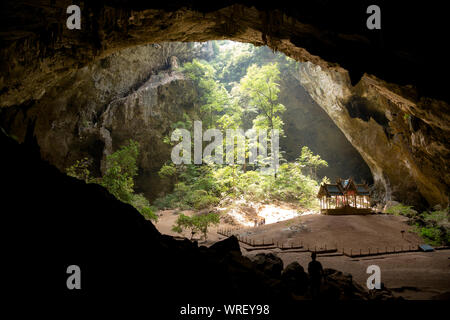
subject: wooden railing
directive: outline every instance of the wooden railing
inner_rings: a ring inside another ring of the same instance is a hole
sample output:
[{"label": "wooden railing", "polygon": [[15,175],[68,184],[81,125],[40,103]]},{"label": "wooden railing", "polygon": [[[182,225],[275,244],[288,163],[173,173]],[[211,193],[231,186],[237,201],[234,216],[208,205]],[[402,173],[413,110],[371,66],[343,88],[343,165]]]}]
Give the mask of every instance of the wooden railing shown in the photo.
[{"label": "wooden railing", "polygon": [[[283,251],[287,251],[291,250],[296,251],[311,252],[315,252],[318,254],[329,254],[334,253],[337,255],[341,255],[353,258],[366,257],[382,255],[416,252],[420,251],[419,244],[413,244],[405,246],[393,247],[383,247],[362,249],[360,248],[344,248],[346,247],[338,248],[337,243],[332,246],[322,245],[319,246],[315,245],[305,244],[301,241],[288,243],[284,242],[274,241],[274,239],[265,239],[264,237],[260,240],[252,239],[248,237],[244,237],[239,234],[248,228],[226,228],[224,229],[218,229],[217,233],[225,237],[236,236],[239,242],[247,246],[245,249],[249,251],[255,250],[272,249],[278,248]],[[436,248],[436,250],[443,249],[449,249],[449,247],[444,247],[440,248]]]}]

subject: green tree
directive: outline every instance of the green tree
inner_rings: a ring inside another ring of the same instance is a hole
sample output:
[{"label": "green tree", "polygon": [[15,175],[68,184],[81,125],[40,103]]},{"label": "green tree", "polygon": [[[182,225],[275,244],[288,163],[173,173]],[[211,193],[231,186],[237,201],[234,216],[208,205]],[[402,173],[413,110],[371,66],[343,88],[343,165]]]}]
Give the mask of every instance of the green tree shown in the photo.
[{"label": "green tree", "polygon": [[138,174],[137,159],[139,152],[139,143],[130,139],[127,145],[122,146],[118,150],[107,157],[106,162],[106,171],[102,178],[91,178],[89,168],[91,162],[86,158],[79,160],[73,165],[66,169],[67,174],[89,183],[94,182],[103,186],[120,201],[131,204],[134,207],[145,217],[156,222],[158,218],[150,204],[143,194],[134,194],[134,177]]},{"label": "green tree", "polygon": [[201,118],[206,127],[210,128],[215,124],[218,116],[230,103],[230,96],[224,86],[215,79],[216,71],[212,65],[205,61],[195,59],[191,62],[185,63],[182,69],[185,74],[196,83],[196,85],[199,91],[199,101]]},{"label": "green tree", "polygon": [[106,161],[106,171],[102,178],[101,184],[112,194],[122,201],[128,203],[132,200],[132,195],[134,191],[134,177],[137,175],[138,169],[136,162],[139,154],[139,144],[135,141],[129,140],[128,144],[123,146],[115,152],[107,156]]},{"label": "green tree", "polygon": [[303,167],[305,167],[309,168],[310,172],[310,176],[312,176],[315,180],[317,177],[317,169],[322,167],[326,167],[329,165],[328,164],[325,160],[321,159],[320,155],[314,155],[313,153],[307,146],[303,146],[301,152],[301,154],[297,160]]},{"label": "green tree", "polygon": [[183,214],[179,215],[176,222],[173,226],[171,230],[178,233],[182,233],[185,230],[190,230],[191,234],[191,240],[195,234],[200,233],[202,234],[204,239],[207,240],[207,236],[208,228],[212,225],[217,225],[220,221],[220,216],[215,213],[210,213],[205,215],[197,215],[190,217]]},{"label": "green tree", "polygon": [[260,67],[253,65],[248,68],[246,76],[240,80],[241,91],[248,96],[250,105],[256,108],[259,114],[254,121],[254,124],[257,129],[270,129],[270,132],[277,128],[282,135],[283,131],[283,122],[281,118],[281,115],[286,109],[284,105],[278,102],[280,73],[276,64],[270,64]]},{"label": "green tree", "polygon": [[[273,64],[269,64],[259,67],[255,64],[250,66],[247,70],[247,74],[240,80],[240,90],[247,98],[248,103],[250,107],[255,109],[257,113],[256,117],[253,121],[253,129],[258,130],[267,130],[267,149],[272,150],[272,135],[275,129],[279,131],[279,135],[283,135],[283,123],[281,116],[286,109],[284,105],[278,102],[280,72],[276,63]],[[260,162],[264,165],[268,161],[275,161],[273,153],[270,160],[260,158]],[[277,166],[274,169],[274,176],[277,177]]]}]

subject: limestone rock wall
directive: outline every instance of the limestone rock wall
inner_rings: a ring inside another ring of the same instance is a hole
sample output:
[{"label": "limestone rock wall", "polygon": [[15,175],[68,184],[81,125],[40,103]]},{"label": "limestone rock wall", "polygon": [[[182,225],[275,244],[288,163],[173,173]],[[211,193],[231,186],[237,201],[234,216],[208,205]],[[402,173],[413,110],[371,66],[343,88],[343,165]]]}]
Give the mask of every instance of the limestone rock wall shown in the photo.
[{"label": "limestone rock wall", "polygon": [[365,181],[370,184],[373,182],[371,171],[359,153],[349,141],[324,110],[314,101],[298,80],[297,69],[291,68],[288,72],[284,72],[281,79],[279,99],[282,104],[286,106],[286,110],[282,117],[284,124],[285,137],[280,138],[280,148],[285,151],[285,156],[288,161],[293,161],[299,156],[302,146],[308,146],[314,153],[318,154],[329,163],[329,167],[318,169],[318,178],[326,176],[333,181],[340,177],[353,177],[357,182]]},{"label": "limestone rock wall", "polygon": [[[170,155],[169,147],[162,142],[164,135],[168,135],[172,124],[183,119],[183,112],[194,113],[197,92],[191,80],[185,79],[181,73],[176,70],[176,60],[183,61],[198,56],[202,57],[210,52],[201,45],[178,43],[163,44],[147,45],[123,50],[71,73],[63,79],[51,90],[46,92],[39,101],[33,101],[27,104],[2,110],[2,126],[19,140],[23,141],[29,122],[35,122],[34,133],[41,149],[41,157],[63,171],[77,160],[87,157],[93,160],[92,170],[94,175],[100,175],[103,170],[106,156],[116,150],[129,139],[134,139],[140,143],[138,191],[144,192],[150,198],[156,197],[155,190],[163,190],[165,186],[160,186],[157,171]],[[153,186],[149,187],[151,179]]]},{"label": "limestone rock wall", "polygon": [[[309,61],[320,67],[320,71],[304,80],[316,102],[323,107],[368,163],[376,180],[384,189],[384,199],[395,197],[404,202],[421,202],[420,198],[426,199],[429,204],[448,203],[449,185],[448,166],[450,97],[446,77],[449,72],[447,43],[443,34],[447,11],[437,5],[429,6],[391,1],[383,4],[383,29],[378,31],[367,29],[365,25],[367,3],[355,0],[344,3],[336,1],[311,1],[303,3],[280,1],[264,4],[259,1],[182,2],[169,0],[162,2],[134,0],[126,1],[79,1],[83,15],[82,30],[74,32],[65,28],[67,1],[53,1],[47,3],[37,0],[23,2],[4,0],[0,12],[0,108],[22,106],[15,121],[19,123],[29,113],[44,113],[47,120],[37,124],[36,130],[75,132],[80,119],[98,121],[86,107],[87,114],[77,114],[77,105],[80,101],[89,105],[93,99],[83,87],[83,72],[90,75],[89,67],[120,50],[138,45],[168,41],[205,41],[215,39],[227,39],[268,46],[302,62]],[[71,144],[71,134],[60,132],[54,140],[49,133],[45,142],[65,154]],[[401,111],[405,113],[409,123],[403,126]],[[379,112],[371,118],[372,109]],[[365,72],[377,77],[368,76],[362,77]],[[334,93],[338,95],[334,98],[326,98]],[[40,108],[33,108],[37,100]],[[68,113],[72,116],[58,117]]]},{"label": "limestone rock wall", "polygon": [[[448,105],[438,100],[426,99],[415,100],[413,91],[386,83],[372,76],[364,75],[356,86],[352,86],[347,72],[326,70],[311,63],[303,63],[300,72],[299,79],[311,96],[328,114],[362,156],[371,169],[376,186],[374,194],[380,201],[395,200],[421,207],[426,203],[430,205],[448,204],[450,177],[448,170],[448,161],[450,157],[449,134],[449,120]],[[428,113],[423,110],[434,110]]]}]

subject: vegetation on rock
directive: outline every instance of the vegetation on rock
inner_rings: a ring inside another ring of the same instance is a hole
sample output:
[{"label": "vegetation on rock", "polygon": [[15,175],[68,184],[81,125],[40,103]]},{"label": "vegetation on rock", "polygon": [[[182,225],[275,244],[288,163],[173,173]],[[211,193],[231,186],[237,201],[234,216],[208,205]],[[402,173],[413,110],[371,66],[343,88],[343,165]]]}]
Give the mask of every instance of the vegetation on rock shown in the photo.
[{"label": "vegetation on rock", "polygon": [[78,179],[83,180],[87,183],[97,183],[103,186],[113,195],[122,202],[129,203],[134,207],[145,217],[151,220],[157,221],[157,217],[148,200],[141,194],[134,193],[134,179],[137,175],[138,169],[136,162],[139,154],[139,144],[135,141],[129,139],[128,144],[121,147],[115,152],[107,156],[106,161],[106,171],[101,178],[97,178],[91,177],[89,169],[91,162],[87,157],[76,161],[76,163],[66,169],[67,174]]},{"label": "vegetation on rock", "polygon": [[412,206],[407,206],[402,204],[398,204],[387,209],[386,212],[390,214],[405,216],[409,218],[409,223],[414,226],[414,231],[418,233],[428,244],[439,246],[440,245],[450,245],[450,228],[449,209],[430,211],[426,211],[419,213],[412,208]]}]

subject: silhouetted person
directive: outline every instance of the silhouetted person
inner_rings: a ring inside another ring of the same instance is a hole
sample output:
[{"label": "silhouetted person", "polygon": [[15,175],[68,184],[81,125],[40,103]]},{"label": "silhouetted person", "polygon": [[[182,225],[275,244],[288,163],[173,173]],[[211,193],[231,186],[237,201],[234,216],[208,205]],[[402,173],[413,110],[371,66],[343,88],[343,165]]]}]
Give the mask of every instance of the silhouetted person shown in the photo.
[{"label": "silhouetted person", "polygon": [[320,288],[323,275],[323,270],[322,266],[320,262],[316,261],[316,254],[314,251],[311,255],[312,260],[308,265],[308,271],[310,279],[310,284],[311,294],[313,298],[317,297],[318,296],[320,292]]}]

